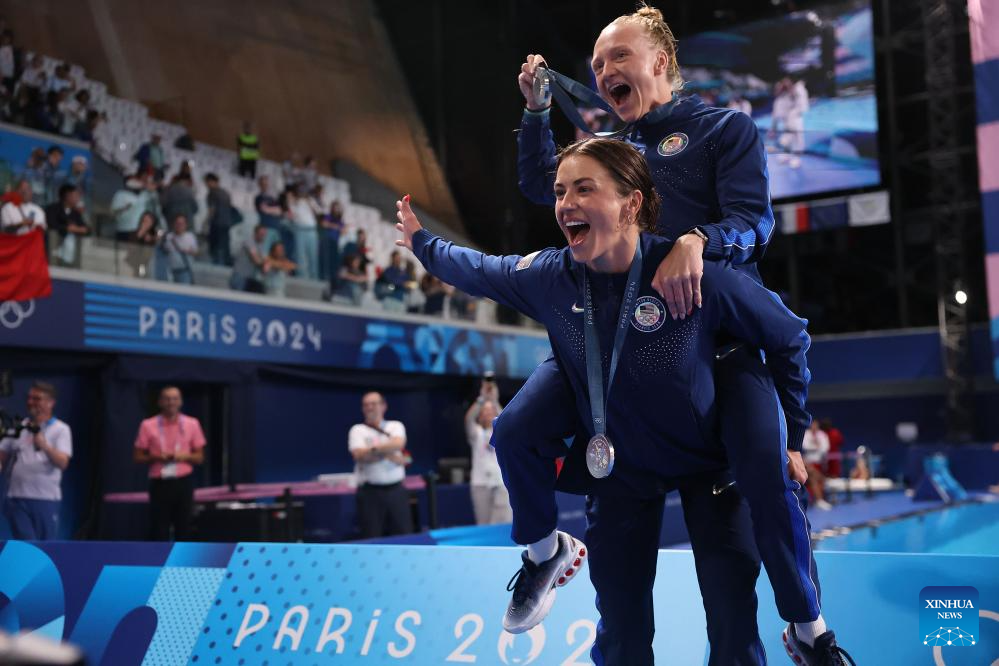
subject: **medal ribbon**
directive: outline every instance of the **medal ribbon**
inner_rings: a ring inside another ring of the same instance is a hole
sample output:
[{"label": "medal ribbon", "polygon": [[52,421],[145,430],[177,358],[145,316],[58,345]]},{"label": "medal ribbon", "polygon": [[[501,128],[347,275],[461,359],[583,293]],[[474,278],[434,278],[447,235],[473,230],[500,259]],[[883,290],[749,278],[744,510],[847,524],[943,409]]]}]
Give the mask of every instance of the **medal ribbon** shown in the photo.
[{"label": "medal ribbon", "polygon": [[607,398],[611,389],[620,355],[628,329],[632,309],[638,295],[642,269],[642,260],[641,237],[636,242],[635,254],[629,272],[617,324],[610,362],[606,396],[603,384],[602,357],[594,316],[592,292],[585,265],[583,269],[584,287],[584,337],[589,397],[595,436],[606,434],[606,414]]},{"label": "medal ribbon", "polygon": [[634,129],[630,124],[615,132],[592,132],[579,112],[570,95],[589,107],[602,109],[613,117],[618,118],[609,104],[590,88],[572,79],[549,68],[543,68],[550,78],[550,91],[555,102],[570,121],[582,131],[595,136],[605,138],[614,138],[627,135]]}]

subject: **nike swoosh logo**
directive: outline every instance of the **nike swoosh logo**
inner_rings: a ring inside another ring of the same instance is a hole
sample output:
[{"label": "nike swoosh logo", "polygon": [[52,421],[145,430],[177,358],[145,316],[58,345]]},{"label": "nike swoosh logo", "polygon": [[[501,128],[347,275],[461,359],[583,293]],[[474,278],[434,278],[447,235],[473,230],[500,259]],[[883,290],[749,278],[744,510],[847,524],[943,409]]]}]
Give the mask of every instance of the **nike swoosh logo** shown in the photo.
[{"label": "nike swoosh logo", "polygon": [[574,302],[571,307],[571,312],[574,313],[579,314],[584,312],[584,309],[577,306]]},{"label": "nike swoosh logo", "polygon": [[721,494],[726,490],[731,487],[735,485],[735,481],[733,481],[721,486],[717,485],[717,484],[713,486],[712,493],[713,495],[717,496]]}]

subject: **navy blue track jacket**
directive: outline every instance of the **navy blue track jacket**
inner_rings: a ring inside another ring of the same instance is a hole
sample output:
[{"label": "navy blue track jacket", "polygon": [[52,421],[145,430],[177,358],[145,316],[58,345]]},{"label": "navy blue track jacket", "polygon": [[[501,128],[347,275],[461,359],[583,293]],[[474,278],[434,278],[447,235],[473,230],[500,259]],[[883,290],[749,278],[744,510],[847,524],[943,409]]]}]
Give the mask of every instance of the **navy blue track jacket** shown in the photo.
[{"label": "navy blue track jacket", "polygon": [[[788,446],[799,445],[811,419],[804,406],[810,377],[805,357],[809,344],[805,321],[792,314],[775,295],[744,274],[721,262],[705,261],[702,280],[703,306],[684,320],[673,320],[651,285],[652,276],[674,243],[656,235],[641,234],[644,258],[640,287],[613,385],[608,389],[607,434],[616,445],[618,460],[629,468],[649,471],[662,478],[722,470],[728,464],[716,433],[713,367],[716,335],[722,330],[763,350],[787,424]],[[526,256],[493,256],[458,246],[423,229],[413,236],[413,252],[430,273],[470,294],[490,298],[515,309],[545,325],[573,393],[580,418],[592,436],[583,333],[582,267],[572,259],[568,248],[542,250]],[[605,383],[616,322],[627,276],[590,273],[598,336],[602,346]]]},{"label": "navy blue track jacket", "polygon": [[[738,111],[707,106],[697,96],[675,97],[672,103],[652,110],[637,122],[629,141],[645,154],[654,183],[664,203],[656,232],[672,241],[698,226],[708,237],[703,258],[713,260],[727,260],[761,281],[755,264],[763,255],[775,227],[770,201],[765,149],[757,127],[749,116]],[[518,173],[520,189],[528,199],[538,204],[555,206],[553,188],[556,164],[556,149],[549,123],[549,110],[541,112],[525,111],[518,136]]]}]

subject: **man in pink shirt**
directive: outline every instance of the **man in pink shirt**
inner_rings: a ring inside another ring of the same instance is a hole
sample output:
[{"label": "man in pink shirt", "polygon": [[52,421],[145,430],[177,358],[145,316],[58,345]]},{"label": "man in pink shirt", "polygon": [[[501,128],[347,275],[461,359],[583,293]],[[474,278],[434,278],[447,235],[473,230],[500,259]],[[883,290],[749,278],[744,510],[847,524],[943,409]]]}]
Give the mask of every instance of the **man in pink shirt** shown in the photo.
[{"label": "man in pink shirt", "polygon": [[161,390],[159,400],[160,414],[144,420],[140,426],[134,447],[134,461],[140,464],[149,464],[150,491],[149,496],[151,539],[159,541],[171,540],[171,526],[173,530],[172,540],[180,541],[188,538],[193,502],[192,466],[203,462],[206,441],[198,419],[179,413],[182,406],[182,396],[178,387],[168,386]]}]

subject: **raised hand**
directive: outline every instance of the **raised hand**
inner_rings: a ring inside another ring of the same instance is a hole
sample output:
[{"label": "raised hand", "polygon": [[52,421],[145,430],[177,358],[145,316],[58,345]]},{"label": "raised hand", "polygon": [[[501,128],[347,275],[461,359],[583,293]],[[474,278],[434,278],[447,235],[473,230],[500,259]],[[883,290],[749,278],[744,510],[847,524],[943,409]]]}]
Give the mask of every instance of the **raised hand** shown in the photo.
[{"label": "raised hand", "polygon": [[395,227],[402,233],[403,237],[395,241],[396,246],[404,247],[412,251],[412,236],[423,228],[418,219],[413,212],[410,205],[410,195],[407,194],[400,200],[396,202],[398,222]]},{"label": "raised hand", "polygon": [[527,109],[534,111],[542,110],[548,106],[536,106],[533,92],[535,72],[538,66],[546,64],[544,57],[539,54],[529,54],[521,67],[521,71],[518,77],[518,84],[521,92],[526,100]]}]

